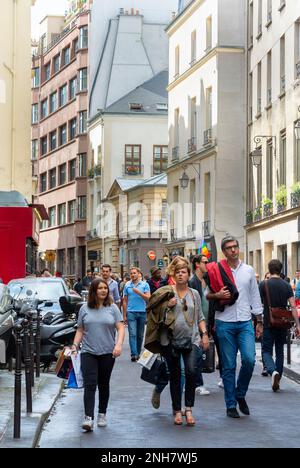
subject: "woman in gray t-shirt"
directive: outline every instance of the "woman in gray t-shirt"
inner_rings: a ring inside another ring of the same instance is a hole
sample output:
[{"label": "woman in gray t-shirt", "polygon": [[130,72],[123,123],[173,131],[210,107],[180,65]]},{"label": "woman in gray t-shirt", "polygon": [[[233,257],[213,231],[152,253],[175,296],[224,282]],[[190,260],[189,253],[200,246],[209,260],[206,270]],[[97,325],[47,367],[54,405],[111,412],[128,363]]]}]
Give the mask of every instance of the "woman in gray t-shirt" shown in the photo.
[{"label": "woman in gray t-shirt", "polygon": [[[113,302],[109,294],[109,286],[103,279],[95,279],[90,286],[88,301],[87,305],[83,305],[80,310],[78,320],[78,328],[74,340],[72,351],[76,354],[82,342],[81,357],[81,366],[84,383],[84,397],[85,417],[81,428],[87,431],[92,431],[93,427],[95,400],[95,396],[97,385],[99,390],[99,408],[97,424],[100,427],[106,426],[106,414],[109,398],[109,387],[111,375],[116,358],[121,355],[125,333],[125,329],[122,316],[119,309]],[[116,342],[116,330],[118,335]]]}]

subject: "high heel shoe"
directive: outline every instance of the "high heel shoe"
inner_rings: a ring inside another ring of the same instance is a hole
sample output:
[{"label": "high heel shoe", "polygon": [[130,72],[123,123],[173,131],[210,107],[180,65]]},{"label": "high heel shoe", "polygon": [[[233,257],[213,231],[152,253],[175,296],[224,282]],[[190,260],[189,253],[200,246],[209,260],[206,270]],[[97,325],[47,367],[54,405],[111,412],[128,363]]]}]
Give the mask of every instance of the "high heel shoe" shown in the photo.
[{"label": "high heel shoe", "polygon": [[196,422],[192,414],[192,410],[191,409],[187,409],[185,410],[186,424],[189,426],[193,426],[197,423]]},{"label": "high heel shoe", "polygon": [[183,424],[182,415],[181,411],[176,411],[175,413],[174,420],[174,424],[177,425],[181,425]]}]

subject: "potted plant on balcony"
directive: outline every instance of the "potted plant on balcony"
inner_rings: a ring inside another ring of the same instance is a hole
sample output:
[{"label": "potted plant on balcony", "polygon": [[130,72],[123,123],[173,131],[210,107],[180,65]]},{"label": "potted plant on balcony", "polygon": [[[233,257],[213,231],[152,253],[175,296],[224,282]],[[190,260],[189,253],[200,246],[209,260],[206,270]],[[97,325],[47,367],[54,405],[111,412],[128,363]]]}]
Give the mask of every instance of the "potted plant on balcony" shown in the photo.
[{"label": "potted plant on balcony", "polygon": [[298,207],[300,203],[300,182],[296,182],[296,183],[292,185],[291,190],[291,207],[294,208]]},{"label": "potted plant on balcony", "polygon": [[252,223],[253,221],[253,211],[248,211],[246,214],[246,223],[247,225]]},{"label": "potted plant on balcony", "polygon": [[254,221],[260,221],[262,218],[262,208],[263,207],[259,206],[254,210]]},{"label": "potted plant on balcony", "polygon": [[136,175],[140,173],[140,168],[137,166],[126,166],[126,173],[132,175]]},{"label": "potted plant on balcony", "polygon": [[88,177],[89,179],[93,179],[94,177],[94,167],[91,167],[88,172]]},{"label": "potted plant on balcony", "polygon": [[280,186],[276,194],[277,212],[279,213],[285,210],[287,203],[287,190],[285,185],[281,185],[283,186]]},{"label": "potted plant on balcony", "polygon": [[272,216],[273,212],[273,201],[270,199],[266,197],[263,197],[262,203],[263,211],[263,216],[266,217]]}]

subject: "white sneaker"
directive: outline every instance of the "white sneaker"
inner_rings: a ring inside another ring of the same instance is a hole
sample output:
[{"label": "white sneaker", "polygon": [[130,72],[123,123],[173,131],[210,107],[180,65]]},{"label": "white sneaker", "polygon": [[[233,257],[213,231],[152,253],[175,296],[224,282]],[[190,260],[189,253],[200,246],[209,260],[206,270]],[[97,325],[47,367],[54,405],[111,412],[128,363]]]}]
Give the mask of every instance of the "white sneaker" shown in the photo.
[{"label": "white sneaker", "polygon": [[218,383],[218,386],[223,389],[224,389],[224,386],[222,378]]},{"label": "white sneaker", "polygon": [[93,419],[91,417],[85,416],[84,420],[82,424],[82,429],[87,430],[85,431],[89,432],[93,431],[94,425]]},{"label": "white sneaker", "polygon": [[279,384],[280,380],[280,374],[276,371],[274,371],[272,375],[272,388],[274,392],[277,392],[280,388]]},{"label": "white sneaker", "polygon": [[97,426],[99,427],[103,427],[107,426],[106,414],[100,413],[98,415],[97,422]]},{"label": "white sneaker", "polygon": [[206,395],[210,395],[210,391],[208,390],[203,386],[200,386],[196,388],[196,394],[199,395],[203,396]]}]

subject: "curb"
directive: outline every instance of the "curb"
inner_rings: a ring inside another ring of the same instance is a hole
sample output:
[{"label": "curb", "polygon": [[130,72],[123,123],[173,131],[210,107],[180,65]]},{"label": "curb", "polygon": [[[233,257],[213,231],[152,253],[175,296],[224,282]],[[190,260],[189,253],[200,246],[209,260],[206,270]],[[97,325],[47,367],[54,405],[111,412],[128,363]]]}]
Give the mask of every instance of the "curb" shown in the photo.
[{"label": "curb", "polygon": [[284,376],[290,379],[295,382],[295,383],[300,384],[300,374],[292,370],[291,368],[284,366]]},{"label": "curb", "polygon": [[59,391],[54,399],[52,404],[48,411],[45,412],[41,414],[39,423],[38,424],[33,440],[31,448],[38,448],[39,441],[41,436],[41,433],[45,423],[49,417],[49,416],[53,409],[58,399],[60,398],[61,394],[65,387],[65,382],[64,379],[61,383]]}]

